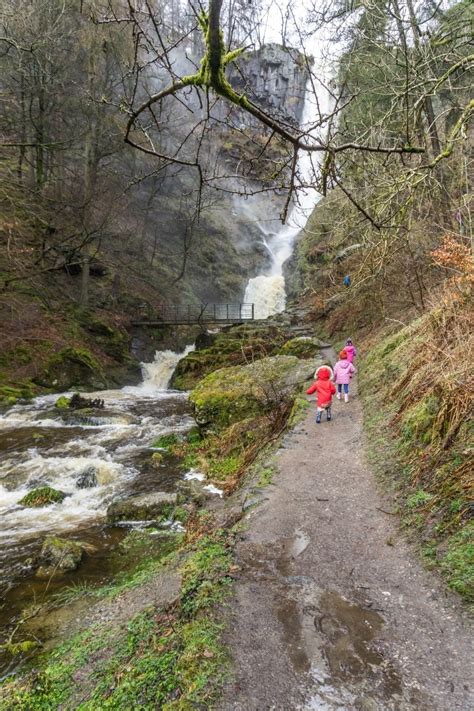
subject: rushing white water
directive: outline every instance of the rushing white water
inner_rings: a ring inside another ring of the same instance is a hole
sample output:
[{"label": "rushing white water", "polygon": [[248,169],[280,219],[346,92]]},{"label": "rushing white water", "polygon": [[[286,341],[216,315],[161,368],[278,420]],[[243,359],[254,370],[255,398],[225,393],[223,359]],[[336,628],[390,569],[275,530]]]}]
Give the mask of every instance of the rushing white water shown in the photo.
[{"label": "rushing white water", "polygon": [[[74,413],[63,413],[53,406],[60,394],[35,398],[31,403],[14,406],[0,418],[0,448],[3,456],[0,462],[0,561],[8,546],[31,540],[44,533],[73,530],[93,522],[103,520],[108,505],[113,498],[129,487],[141,476],[140,457],[149,450],[154,440],[161,434],[189,429],[193,419],[187,414],[182,414],[186,394],[166,390],[173,371],[179,360],[194,347],[188,347],[183,354],[170,351],[156,352],[154,362],[142,364],[143,381],[139,386],[91,393],[89,397],[99,397],[105,401],[105,409],[86,422],[74,419]],[[27,508],[18,503],[30,490],[43,486],[50,486],[66,494],[66,498],[60,503],[38,508]],[[93,471],[97,484],[90,488],[79,488],[78,482],[85,471]]]},{"label": "rushing white water", "polygon": [[183,352],[179,353],[170,350],[162,351],[157,351],[153,362],[149,363],[142,363],[142,368],[143,382],[138,386],[124,388],[124,392],[138,394],[136,395],[154,394],[158,391],[166,391],[173,373],[180,359],[184,358],[186,355],[194,350],[194,345],[189,345]]}]

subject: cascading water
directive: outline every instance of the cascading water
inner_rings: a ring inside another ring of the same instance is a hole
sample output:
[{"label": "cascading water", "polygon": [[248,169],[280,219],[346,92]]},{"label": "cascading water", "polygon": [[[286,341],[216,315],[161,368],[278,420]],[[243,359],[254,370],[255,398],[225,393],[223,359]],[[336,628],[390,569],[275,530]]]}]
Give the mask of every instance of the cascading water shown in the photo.
[{"label": "cascading water", "polygon": [[[296,238],[304,227],[309,216],[320,196],[314,188],[307,187],[298,194],[298,202],[293,204],[287,223],[276,232],[267,227],[267,223],[258,221],[263,237],[263,241],[271,256],[271,267],[262,274],[250,279],[245,290],[244,301],[248,303],[254,303],[255,318],[264,319],[285,309],[286,299],[285,280],[283,274],[283,266],[287,259],[291,256]],[[297,172],[305,187],[315,183],[315,167],[312,162],[310,152],[300,150],[297,167]],[[302,126],[307,127],[314,123],[314,105],[310,102],[311,86],[306,87],[302,119]],[[311,138],[317,138],[317,134],[310,131]]]},{"label": "cascading water", "polygon": [[[53,406],[59,394],[37,398],[28,404],[14,406],[0,418],[0,579],[7,582],[21,561],[33,553],[47,534],[77,531],[103,522],[108,504],[117,495],[160,487],[163,491],[172,488],[179,472],[149,470],[150,446],[160,434],[189,429],[192,424],[186,394],[165,390],[176,364],[193,347],[189,347],[181,354],[169,351],[157,352],[153,362],[143,364],[143,382],[139,386],[93,393],[90,397],[99,397],[105,401],[105,408],[86,419],[73,411],[61,411]],[[38,508],[23,507],[19,502],[31,489],[48,485],[65,493],[67,497],[60,503]],[[83,488],[78,484],[85,473],[93,476],[95,486]]]}]

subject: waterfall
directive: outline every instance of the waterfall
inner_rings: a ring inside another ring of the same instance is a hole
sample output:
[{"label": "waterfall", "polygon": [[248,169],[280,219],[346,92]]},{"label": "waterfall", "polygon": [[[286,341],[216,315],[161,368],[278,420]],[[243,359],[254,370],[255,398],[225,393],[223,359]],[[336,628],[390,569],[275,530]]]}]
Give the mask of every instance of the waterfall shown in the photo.
[{"label": "waterfall", "polygon": [[[314,188],[308,188],[299,191],[298,202],[293,203],[287,224],[282,226],[276,233],[267,230],[264,223],[259,222],[259,226],[262,231],[264,243],[267,247],[272,257],[270,268],[264,273],[249,280],[245,291],[244,302],[255,304],[255,318],[264,319],[273,314],[282,312],[286,305],[286,294],[283,267],[284,263],[291,255],[296,237],[304,227],[310,214],[320,197]],[[301,150],[298,158],[297,171],[303,183],[310,185],[314,182],[315,167],[312,162],[311,153]],[[312,92],[311,84],[308,79],[303,109],[302,122],[303,127],[314,123],[315,108],[310,99]]]},{"label": "waterfall", "polygon": [[178,362],[194,349],[194,345],[189,345],[181,354],[170,350],[160,351],[156,351],[153,362],[141,364],[143,377],[143,381],[139,386],[124,388],[127,393],[133,392],[144,395],[148,394],[152,395],[159,391],[166,390],[175,368]]}]

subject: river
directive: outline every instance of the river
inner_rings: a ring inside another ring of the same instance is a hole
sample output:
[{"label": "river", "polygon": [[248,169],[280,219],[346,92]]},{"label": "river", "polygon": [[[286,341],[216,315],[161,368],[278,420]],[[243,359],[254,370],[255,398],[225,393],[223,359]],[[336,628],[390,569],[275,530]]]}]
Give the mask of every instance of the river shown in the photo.
[{"label": "river", "polygon": [[[13,621],[31,602],[40,602],[65,586],[84,583],[102,584],[113,574],[109,564],[110,552],[116,548],[127,531],[105,526],[106,509],[112,500],[124,495],[158,491],[172,491],[184,472],[170,459],[158,466],[152,462],[153,442],[162,434],[187,431],[194,425],[186,393],[166,389],[181,354],[165,351],[156,353],[154,362],[143,364],[143,382],[139,386],[86,394],[104,400],[104,412],[85,420],[73,412],[54,408],[59,394],[38,397],[28,403],[15,405],[0,417],[0,593],[5,604],[0,608],[0,645],[7,638]],[[86,542],[94,552],[88,555],[77,571],[69,573],[54,581],[42,580],[35,577],[32,563],[46,536],[53,533]],[[25,494],[37,486],[50,486],[67,494],[63,502],[39,508],[28,508],[18,504]],[[98,485],[92,488],[78,488],[77,484],[83,472],[94,471]],[[3,671],[7,671],[12,663],[5,654]]]}]

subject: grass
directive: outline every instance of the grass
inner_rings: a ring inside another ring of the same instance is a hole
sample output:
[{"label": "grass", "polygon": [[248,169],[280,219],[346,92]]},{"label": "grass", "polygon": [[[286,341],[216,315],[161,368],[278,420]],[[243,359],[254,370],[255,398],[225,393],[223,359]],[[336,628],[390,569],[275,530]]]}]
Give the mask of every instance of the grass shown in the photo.
[{"label": "grass", "polygon": [[472,390],[463,370],[465,366],[467,311],[470,305],[455,301],[432,310],[400,331],[378,341],[361,362],[359,382],[365,412],[364,418],[367,435],[367,454],[376,474],[395,496],[405,530],[418,542],[421,555],[425,563],[440,570],[449,586],[469,602],[474,602],[474,570],[472,508],[473,482],[472,477],[473,425],[469,415],[472,404]]},{"label": "grass", "polygon": [[[54,651],[41,657],[39,668],[24,675],[7,679],[0,686],[0,710],[40,711],[59,708],[82,710],[137,708],[151,711],[159,708],[167,711],[210,707],[217,696],[227,674],[228,657],[221,643],[222,627],[218,620],[217,606],[222,605],[230,588],[231,549],[232,533],[217,528],[195,540],[190,536],[181,568],[182,584],[178,600],[169,609],[163,610],[152,605],[132,617],[124,627],[100,623],[74,636]],[[150,572],[149,568],[129,577],[128,586],[144,583]],[[112,597],[125,589],[123,581],[114,586],[114,594],[103,590]]]}]

